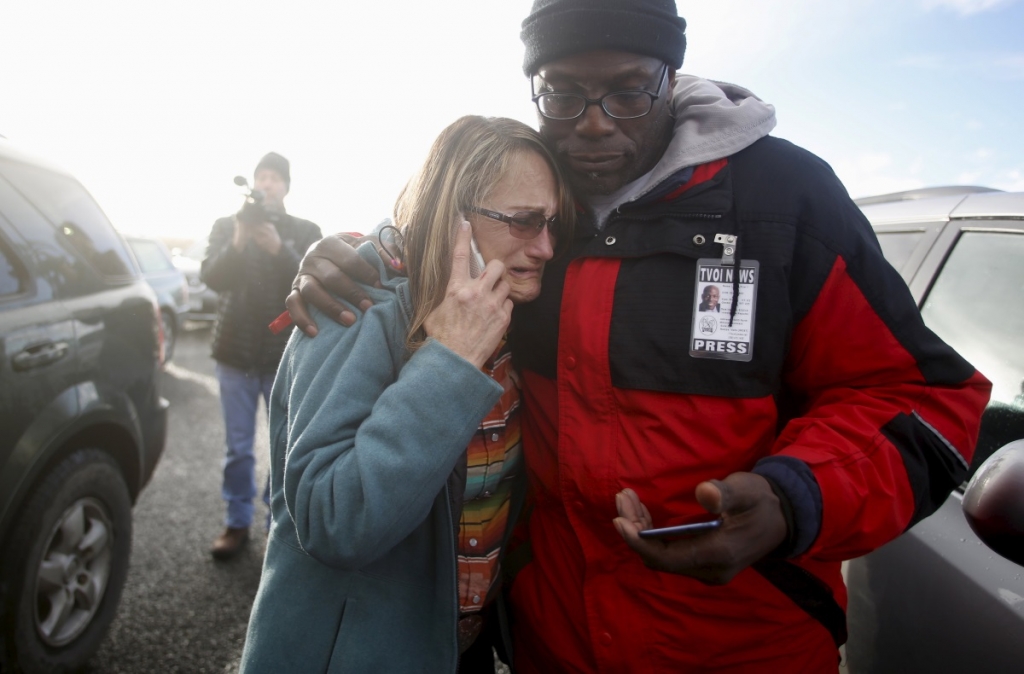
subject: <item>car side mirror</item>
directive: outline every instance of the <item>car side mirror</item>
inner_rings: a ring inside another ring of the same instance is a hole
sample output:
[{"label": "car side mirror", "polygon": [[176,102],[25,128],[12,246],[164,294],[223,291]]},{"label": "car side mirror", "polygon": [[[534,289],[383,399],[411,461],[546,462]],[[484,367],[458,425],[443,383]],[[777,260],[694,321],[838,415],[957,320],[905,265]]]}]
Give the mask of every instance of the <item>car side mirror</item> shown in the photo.
[{"label": "car side mirror", "polygon": [[968,523],[973,530],[992,550],[1018,564],[1024,565],[1024,438],[1006,444],[985,461],[968,484],[963,499],[962,508]]}]

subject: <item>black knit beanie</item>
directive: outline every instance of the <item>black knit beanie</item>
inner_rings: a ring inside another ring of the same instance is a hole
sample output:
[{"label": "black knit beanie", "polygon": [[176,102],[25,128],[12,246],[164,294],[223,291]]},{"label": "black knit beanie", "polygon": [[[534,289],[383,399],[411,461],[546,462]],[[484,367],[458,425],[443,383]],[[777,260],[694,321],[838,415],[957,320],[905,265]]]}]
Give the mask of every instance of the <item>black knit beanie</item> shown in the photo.
[{"label": "black knit beanie", "polygon": [[540,66],[574,54],[596,50],[615,50],[656,57],[677,70],[682,64],[686,45],[685,20],[678,16],[674,0],[535,0],[530,15],[523,21],[521,38],[525,45],[524,70],[527,76],[534,75]]},{"label": "black knit beanie", "polygon": [[275,171],[281,176],[290,190],[290,163],[286,158],[279,154],[274,152],[270,152],[263,157],[257,165],[254,171],[254,176],[262,169],[270,169]]}]

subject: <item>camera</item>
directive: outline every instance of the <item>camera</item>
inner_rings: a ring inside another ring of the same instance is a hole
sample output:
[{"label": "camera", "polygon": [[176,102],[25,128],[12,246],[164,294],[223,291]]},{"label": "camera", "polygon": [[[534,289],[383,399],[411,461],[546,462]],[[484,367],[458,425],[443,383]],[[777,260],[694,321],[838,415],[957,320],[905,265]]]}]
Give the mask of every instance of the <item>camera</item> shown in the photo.
[{"label": "camera", "polygon": [[249,187],[247,179],[242,176],[235,176],[234,183],[239,186],[246,188],[245,199],[242,207],[236,217],[242,224],[254,225],[266,222],[277,224],[280,217],[278,213],[266,210],[263,205],[264,195],[262,191]]}]

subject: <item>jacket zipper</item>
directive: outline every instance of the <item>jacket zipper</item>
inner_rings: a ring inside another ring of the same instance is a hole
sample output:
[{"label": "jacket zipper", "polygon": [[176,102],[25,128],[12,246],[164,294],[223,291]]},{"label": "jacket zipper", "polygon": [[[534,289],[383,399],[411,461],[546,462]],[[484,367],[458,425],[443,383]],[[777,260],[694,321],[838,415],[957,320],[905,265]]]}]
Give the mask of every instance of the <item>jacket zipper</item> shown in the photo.
[{"label": "jacket zipper", "polygon": [[448,519],[451,525],[449,530],[452,534],[452,547],[453,557],[452,574],[454,593],[454,602],[456,617],[454,647],[455,662],[453,663],[452,672],[457,672],[460,655],[459,650],[458,637],[460,613],[458,578],[458,541],[456,532],[459,523],[455,522],[451,487],[448,480],[445,484],[446,504],[448,511]]}]

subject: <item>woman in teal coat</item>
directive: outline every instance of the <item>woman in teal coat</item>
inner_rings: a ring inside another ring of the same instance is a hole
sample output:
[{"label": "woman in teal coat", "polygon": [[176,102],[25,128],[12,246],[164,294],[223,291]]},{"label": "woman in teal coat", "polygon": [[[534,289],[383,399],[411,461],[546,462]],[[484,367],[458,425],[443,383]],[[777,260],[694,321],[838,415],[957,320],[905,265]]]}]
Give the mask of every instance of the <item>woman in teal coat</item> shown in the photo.
[{"label": "woman in teal coat", "polygon": [[[524,473],[518,449],[518,394],[504,341],[513,303],[530,301],[539,294],[541,274],[559,241],[567,242],[573,207],[551,154],[533,129],[513,120],[465,116],[447,128],[435,142],[422,169],[408,184],[396,204],[394,226],[402,233],[387,251],[396,257],[387,266],[372,245],[364,244],[358,253],[381,270],[382,288],[367,288],[375,304],[350,328],[325,319],[315,340],[295,330],[284,355],[271,396],[271,528],[261,583],[251,615],[241,672],[456,672],[460,656],[480,631],[479,609],[499,595],[500,554],[522,499]],[[505,438],[496,459],[487,450],[499,425]],[[466,549],[486,542],[494,551],[475,558]],[[388,267],[405,269],[407,276],[388,276]]]}]

